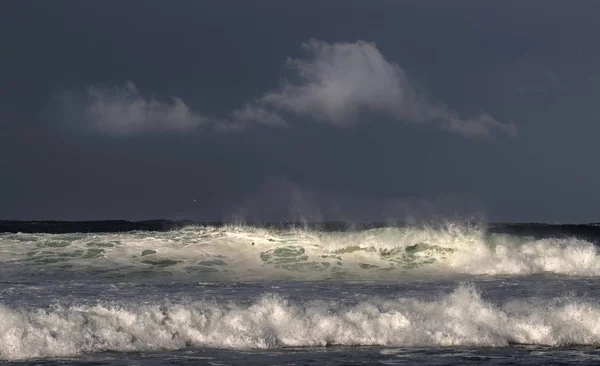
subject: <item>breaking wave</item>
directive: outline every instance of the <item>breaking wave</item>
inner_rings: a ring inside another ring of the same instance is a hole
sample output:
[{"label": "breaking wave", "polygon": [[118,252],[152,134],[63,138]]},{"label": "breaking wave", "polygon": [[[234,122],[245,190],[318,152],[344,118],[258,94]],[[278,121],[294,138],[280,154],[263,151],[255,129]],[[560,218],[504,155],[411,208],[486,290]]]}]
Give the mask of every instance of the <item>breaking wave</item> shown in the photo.
[{"label": "breaking wave", "polygon": [[96,234],[0,234],[0,262],[3,266],[2,271],[80,271],[122,276],[135,274],[150,275],[176,274],[224,279],[257,278],[322,279],[334,278],[396,278],[404,274],[453,274],[522,275],[545,273],[569,275],[600,276],[600,258],[596,247],[592,242],[572,237],[537,238],[494,233],[489,233],[477,226],[448,224],[438,227],[389,227],[358,231],[334,232],[294,229],[270,229],[242,226],[208,227],[192,227],[166,232],[140,232]]},{"label": "breaking wave", "polygon": [[177,304],[135,304],[127,305],[105,304],[74,306],[55,305],[49,308],[12,308],[0,305],[0,358],[7,359],[66,356],[105,351],[129,351],[172,350],[193,347],[208,347],[237,349],[341,345],[345,346],[372,345],[398,347],[483,346],[500,347],[517,344],[560,346],[565,345],[600,345],[600,305],[577,298],[517,300],[498,305],[485,301],[475,289],[468,285],[461,285],[452,292],[432,300],[421,300],[414,298],[377,299],[349,304],[338,301],[319,300],[296,302],[268,293],[248,303],[220,303],[215,301],[193,302]]}]

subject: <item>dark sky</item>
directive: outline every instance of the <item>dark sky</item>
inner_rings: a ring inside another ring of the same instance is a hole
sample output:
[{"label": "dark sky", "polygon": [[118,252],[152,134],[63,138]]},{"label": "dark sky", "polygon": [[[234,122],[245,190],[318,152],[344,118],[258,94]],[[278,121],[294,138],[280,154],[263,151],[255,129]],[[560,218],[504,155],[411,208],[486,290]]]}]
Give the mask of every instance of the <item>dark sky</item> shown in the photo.
[{"label": "dark sky", "polygon": [[600,222],[599,118],[600,92],[600,52],[598,48],[600,1],[383,1],[228,1],[44,1],[8,0],[0,3],[0,180],[0,219],[147,219],[154,218],[212,220],[253,219],[365,220],[480,216],[492,221]]}]

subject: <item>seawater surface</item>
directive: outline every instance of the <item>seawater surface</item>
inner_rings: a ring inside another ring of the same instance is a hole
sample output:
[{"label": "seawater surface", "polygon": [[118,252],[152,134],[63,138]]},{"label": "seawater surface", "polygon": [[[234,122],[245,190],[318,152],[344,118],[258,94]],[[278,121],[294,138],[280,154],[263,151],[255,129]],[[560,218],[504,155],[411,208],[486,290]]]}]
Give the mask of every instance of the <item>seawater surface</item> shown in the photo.
[{"label": "seawater surface", "polygon": [[466,224],[369,226],[360,228],[232,225],[182,225],[163,230],[118,231],[119,225],[97,231],[87,223],[51,224],[2,222],[0,238],[0,359],[27,363],[152,364],[296,364],[317,363],[340,364],[525,364],[566,363],[597,364],[600,360],[600,283],[600,255],[597,248],[598,226],[499,225],[489,226]]}]

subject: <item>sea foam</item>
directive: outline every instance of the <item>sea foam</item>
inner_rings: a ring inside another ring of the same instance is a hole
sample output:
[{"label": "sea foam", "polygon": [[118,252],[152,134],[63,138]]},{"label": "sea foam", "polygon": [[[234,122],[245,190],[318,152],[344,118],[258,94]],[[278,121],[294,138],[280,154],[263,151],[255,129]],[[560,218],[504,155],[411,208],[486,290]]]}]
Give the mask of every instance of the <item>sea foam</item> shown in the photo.
[{"label": "sea foam", "polygon": [[134,273],[162,275],[173,274],[231,279],[249,278],[344,279],[394,278],[421,273],[431,275],[464,274],[485,275],[525,275],[547,273],[566,275],[600,276],[600,258],[597,248],[592,242],[571,237],[537,239],[504,234],[488,234],[483,228],[448,224],[440,227],[391,227],[351,232],[326,232],[296,229],[279,230],[240,226],[214,227],[193,227],[167,232],[138,232],[115,234],[0,234],[0,261],[3,265],[3,271],[77,271],[82,274],[91,270],[94,274],[125,275]]},{"label": "sea foam", "polygon": [[503,347],[511,344],[556,345],[600,345],[600,306],[578,298],[516,300],[497,305],[482,299],[477,290],[468,285],[460,285],[450,293],[426,300],[399,296],[391,299],[372,299],[348,304],[340,301],[292,301],[278,295],[266,293],[247,303],[208,301],[198,302],[134,304],[58,305],[47,308],[13,308],[0,305],[0,357],[4,359],[18,359],[42,357],[71,356],[89,352],[121,351],[173,350],[194,347],[209,347],[233,349],[263,349],[279,347],[307,347],[336,345],[351,346],[425,347],[452,346]]}]

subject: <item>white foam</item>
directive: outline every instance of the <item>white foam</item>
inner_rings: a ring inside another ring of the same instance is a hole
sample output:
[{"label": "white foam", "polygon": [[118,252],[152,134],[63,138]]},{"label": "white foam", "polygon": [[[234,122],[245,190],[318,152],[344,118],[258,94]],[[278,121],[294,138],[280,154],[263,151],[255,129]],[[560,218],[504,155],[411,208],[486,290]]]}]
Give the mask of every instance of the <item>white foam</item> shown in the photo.
[{"label": "white foam", "polygon": [[512,301],[501,305],[495,305],[483,300],[475,289],[468,286],[460,286],[451,293],[429,301],[400,297],[392,300],[374,299],[349,305],[333,301],[292,302],[273,294],[266,294],[249,304],[234,303],[200,302],[175,304],[123,305],[102,304],[91,306],[55,306],[49,309],[16,309],[0,305],[0,357],[4,359],[16,359],[76,355],[87,352],[180,349],[187,347],[212,347],[233,349],[341,345],[351,346],[370,345],[398,347],[481,346],[503,347],[512,344],[529,344],[555,346],[568,345],[591,345],[600,343],[600,308],[597,304],[578,299]]},{"label": "white foam", "polygon": [[120,234],[34,234],[0,235],[0,260],[6,271],[11,268],[22,269],[21,264],[26,263],[28,268],[69,268],[79,270],[93,269],[123,273],[128,272],[151,271],[203,275],[217,274],[221,278],[271,278],[278,275],[306,279],[343,278],[397,278],[404,273],[453,274],[524,275],[542,273],[591,276],[600,276],[600,257],[594,243],[574,238],[552,238],[539,240],[502,234],[489,234],[477,227],[449,224],[442,227],[424,227],[386,228],[352,232],[331,233],[306,230],[271,230],[240,226],[231,226],[222,228],[200,227],[162,233],[154,232],[139,232]]}]

